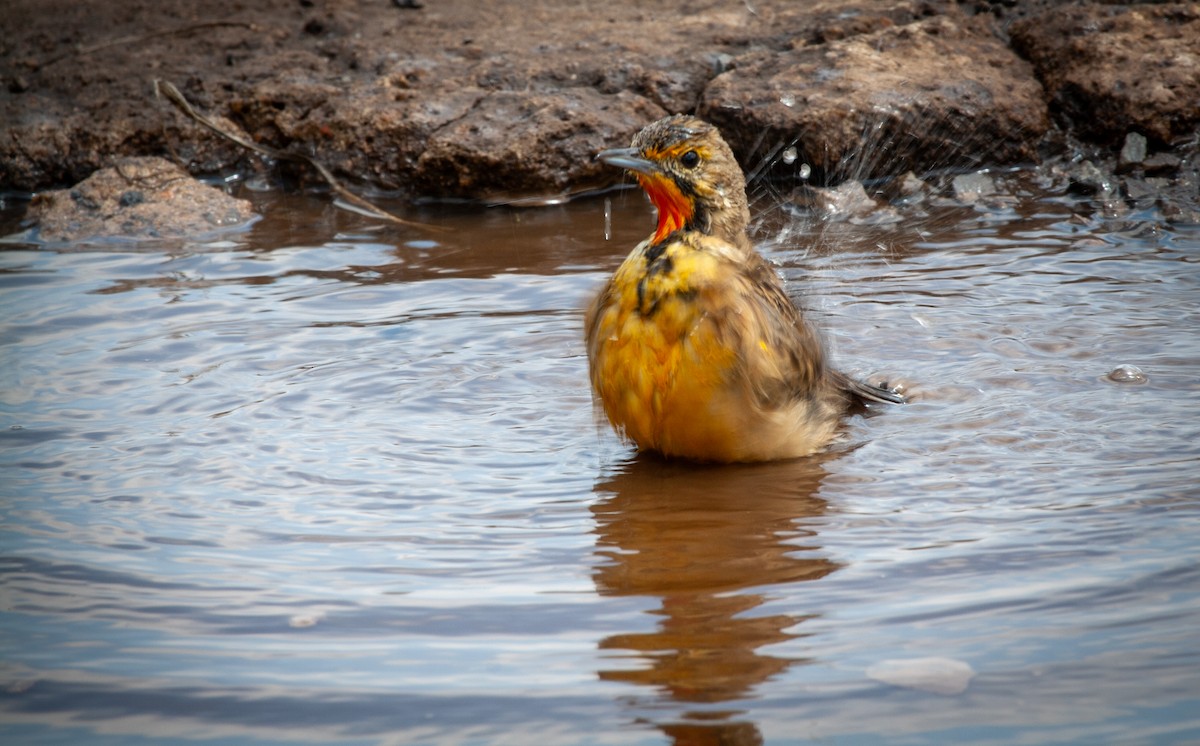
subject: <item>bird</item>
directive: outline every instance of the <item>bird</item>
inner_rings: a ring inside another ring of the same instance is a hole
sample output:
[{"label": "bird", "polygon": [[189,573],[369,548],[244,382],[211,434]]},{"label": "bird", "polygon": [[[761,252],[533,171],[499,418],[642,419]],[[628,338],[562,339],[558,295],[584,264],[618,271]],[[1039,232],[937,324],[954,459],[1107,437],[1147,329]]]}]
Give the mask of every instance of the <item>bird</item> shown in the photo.
[{"label": "bird", "polygon": [[592,300],[583,319],[592,393],[613,428],[640,451],[654,452],[663,457],[721,463],[773,461],[807,456],[825,449],[837,438],[842,417],[867,402],[904,403],[904,396],[885,387],[857,381],[830,367],[818,332],[787,294],[778,273],[755,248],[748,232],[750,216],[743,170],[716,127],[696,117],[677,113],[649,124],[633,137],[631,147],[602,150],[595,158],[632,174],[658,211],[655,232],[633,248]]}]

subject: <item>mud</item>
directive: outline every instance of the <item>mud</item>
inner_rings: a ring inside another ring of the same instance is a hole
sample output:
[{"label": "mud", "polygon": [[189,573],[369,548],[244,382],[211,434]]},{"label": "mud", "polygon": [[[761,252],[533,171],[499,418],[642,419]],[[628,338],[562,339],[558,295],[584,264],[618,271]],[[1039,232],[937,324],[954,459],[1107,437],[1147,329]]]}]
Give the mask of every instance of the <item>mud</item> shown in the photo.
[{"label": "mud", "polygon": [[1119,146],[1130,131],[1140,133],[1160,147],[1196,137],[1200,114],[1200,3],[1133,7],[1111,6],[1066,7],[1015,23],[1011,30],[1015,50],[1032,61],[1053,110],[1063,125],[1087,139],[1110,146]]},{"label": "mud", "polygon": [[1114,158],[1131,131],[1148,138],[1147,159],[1164,152],[1187,162],[1200,124],[1198,7],[1196,3],[1139,5],[873,0],[815,3],[663,2],[648,11],[632,0],[512,3],[450,0],[414,4],[341,0],[218,0],[200,5],[173,0],[86,4],[54,0],[10,0],[0,26],[0,190],[33,191],[73,184],[124,156],[149,155],[168,157],[193,174],[281,169],[199,127],[153,95],[154,79],[172,80],[199,109],[267,146],[313,155],[349,181],[406,196],[489,200],[568,195],[622,178],[591,159],[595,151],[624,142],[646,122],[667,112],[696,111],[719,122],[746,167],[809,164],[812,178],[865,177],[928,167],[968,169],[1047,158],[1047,142],[1076,141]]}]

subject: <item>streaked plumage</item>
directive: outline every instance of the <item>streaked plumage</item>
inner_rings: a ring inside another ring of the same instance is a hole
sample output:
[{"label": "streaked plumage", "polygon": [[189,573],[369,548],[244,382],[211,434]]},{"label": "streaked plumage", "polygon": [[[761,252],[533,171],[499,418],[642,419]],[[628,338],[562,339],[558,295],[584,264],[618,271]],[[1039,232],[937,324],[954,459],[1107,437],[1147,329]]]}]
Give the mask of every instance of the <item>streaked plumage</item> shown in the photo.
[{"label": "streaked plumage", "polygon": [[753,248],[746,232],[749,217],[743,173],[717,129],[694,117],[672,116],[651,124],[636,135],[631,148],[603,151],[598,157],[605,162],[632,171],[659,211],[655,234],[634,248],[592,302],[584,322],[592,388],[614,428],[641,448],[668,456],[719,462],[761,461],[806,456],[825,447],[836,435],[840,417],[861,400],[903,402],[895,393],[851,381],[828,366],[819,338],[787,295],[773,268]]}]

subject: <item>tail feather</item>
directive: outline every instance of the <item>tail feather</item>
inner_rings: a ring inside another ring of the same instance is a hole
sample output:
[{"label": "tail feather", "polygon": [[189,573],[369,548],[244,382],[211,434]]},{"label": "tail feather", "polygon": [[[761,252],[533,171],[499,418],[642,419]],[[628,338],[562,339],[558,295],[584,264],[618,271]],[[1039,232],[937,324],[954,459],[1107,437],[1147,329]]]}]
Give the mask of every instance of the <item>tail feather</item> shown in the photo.
[{"label": "tail feather", "polygon": [[863,403],[872,402],[890,404],[907,404],[907,399],[901,394],[888,388],[886,383],[876,385],[850,378],[837,371],[835,378],[839,386]]}]

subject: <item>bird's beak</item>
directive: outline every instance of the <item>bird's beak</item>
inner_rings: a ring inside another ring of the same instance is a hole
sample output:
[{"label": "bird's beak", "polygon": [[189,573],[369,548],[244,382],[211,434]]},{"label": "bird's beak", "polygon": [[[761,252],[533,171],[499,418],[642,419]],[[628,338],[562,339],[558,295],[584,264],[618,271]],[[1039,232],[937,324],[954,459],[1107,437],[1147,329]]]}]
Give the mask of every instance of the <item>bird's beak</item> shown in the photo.
[{"label": "bird's beak", "polygon": [[648,175],[661,174],[660,166],[652,161],[639,157],[639,152],[633,148],[619,148],[604,150],[598,153],[596,158],[608,165]]}]

